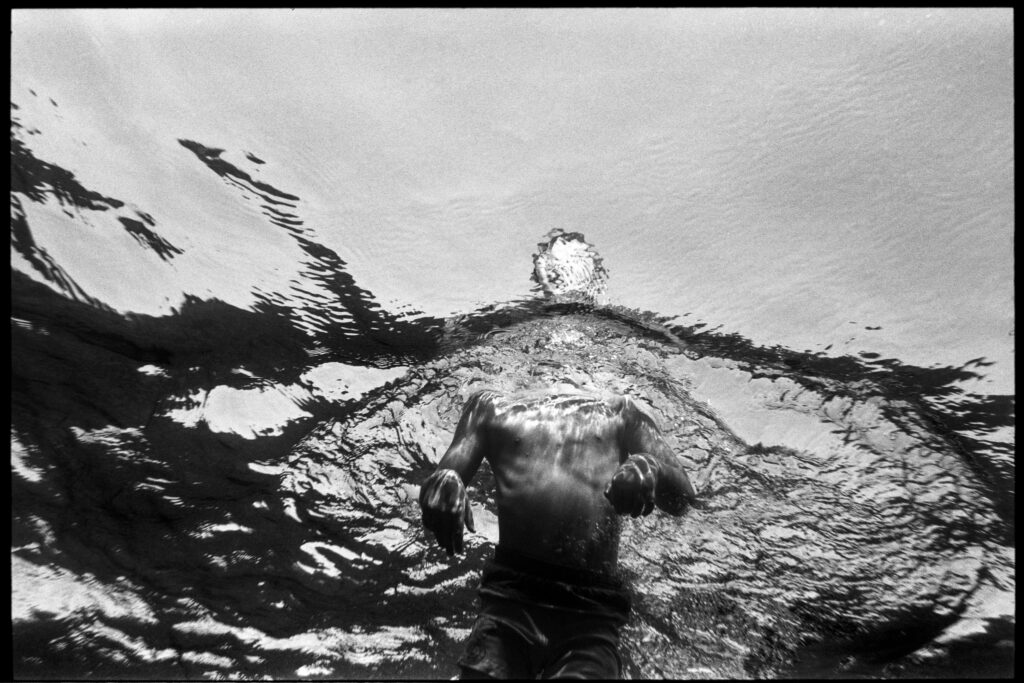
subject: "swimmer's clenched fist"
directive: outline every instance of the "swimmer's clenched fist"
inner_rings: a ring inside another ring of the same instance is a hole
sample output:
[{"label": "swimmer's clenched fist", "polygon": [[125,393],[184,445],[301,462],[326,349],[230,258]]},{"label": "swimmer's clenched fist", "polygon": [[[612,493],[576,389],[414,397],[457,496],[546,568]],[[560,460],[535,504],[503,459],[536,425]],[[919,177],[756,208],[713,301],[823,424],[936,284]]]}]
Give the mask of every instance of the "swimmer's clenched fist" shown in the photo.
[{"label": "swimmer's clenched fist", "polygon": [[604,491],[604,495],[612,505],[618,515],[629,514],[634,518],[649,515],[655,507],[655,488],[660,467],[654,458],[644,453],[638,453],[629,456],[618,468]]},{"label": "swimmer's clenched fist", "polygon": [[422,518],[425,528],[434,533],[439,546],[450,555],[462,552],[464,528],[468,528],[472,532],[476,531],[472,513],[464,483],[458,473],[450,469],[441,469],[434,472],[424,483],[420,490],[419,501],[422,511]]}]

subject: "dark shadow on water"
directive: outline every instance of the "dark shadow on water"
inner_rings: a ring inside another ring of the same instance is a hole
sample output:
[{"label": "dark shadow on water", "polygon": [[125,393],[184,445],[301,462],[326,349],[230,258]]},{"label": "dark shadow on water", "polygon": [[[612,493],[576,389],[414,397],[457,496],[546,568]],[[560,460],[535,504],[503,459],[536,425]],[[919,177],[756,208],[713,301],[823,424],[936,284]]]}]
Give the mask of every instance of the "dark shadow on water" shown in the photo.
[{"label": "dark shadow on water", "polygon": [[[79,286],[42,246],[37,245],[25,216],[22,201],[46,203],[52,198],[66,215],[73,218],[81,211],[106,212],[128,212],[125,202],[88,189],[82,185],[70,171],[37,158],[21,138],[24,127],[15,113],[19,108],[12,101],[11,134],[11,248],[24,257],[33,268],[68,296],[100,308],[106,308],[105,304],[92,297]],[[142,248],[151,250],[166,262],[184,252],[154,231],[156,224],[150,215],[136,209],[128,217],[122,214],[117,216],[122,228],[130,234]]]},{"label": "dark shadow on water", "polygon": [[294,283],[294,290],[322,300],[321,306],[296,308],[294,299],[279,293],[255,292],[259,301],[256,310],[273,314],[309,330],[321,348],[341,348],[353,352],[376,349],[388,351],[376,354],[378,363],[386,363],[385,357],[424,359],[423,350],[432,350],[443,321],[425,316],[413,321],[398,317],[380,307],[372,293],[359,287],[347,269],[347,264],[336,252],[320,243],[315,232],[306,227],[300,215],[300,198],[255,178],[244,170],[222,158],[224,150],[209,147],[194,141],[182,139],[178,143],[194,154],[210,170],[236,191],[258,203],[266,219],[289,235],[305,254],[304,268]]}]

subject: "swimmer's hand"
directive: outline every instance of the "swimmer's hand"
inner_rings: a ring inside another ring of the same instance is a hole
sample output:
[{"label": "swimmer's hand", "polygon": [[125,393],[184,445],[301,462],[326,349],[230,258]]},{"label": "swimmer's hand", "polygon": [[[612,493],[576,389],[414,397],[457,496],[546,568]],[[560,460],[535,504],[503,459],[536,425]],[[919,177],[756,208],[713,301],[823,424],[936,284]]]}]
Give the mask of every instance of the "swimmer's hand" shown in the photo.
[{"label": "swimmer's hand", "polygon": [[463,550],[463,540],[464,526],[472,532],[476,531],[466,489],[458,473],[450,469],[441,469],[434,472],[422,485],[419,497],[423,522],[426,529],[434,533],[439,546],[451,556]]},{"label": "swimmer's hand", "polygon": [[649,515],[655,507],[655,488],[659,466],[653,458],[643,453],[632,454],[616,471],[604,492],[605,496],[613,506],[617,514],[623,515],[628,514],[635,518],[644,515]]}]

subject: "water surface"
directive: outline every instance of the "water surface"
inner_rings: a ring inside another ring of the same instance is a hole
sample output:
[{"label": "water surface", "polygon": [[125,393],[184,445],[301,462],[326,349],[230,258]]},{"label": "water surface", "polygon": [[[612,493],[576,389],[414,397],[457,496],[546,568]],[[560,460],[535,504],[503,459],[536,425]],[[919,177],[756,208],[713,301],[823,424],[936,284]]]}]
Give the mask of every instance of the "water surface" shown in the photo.
[{"label": "water surface", "polygon": [[[531,297],[530,259],[539,238],[554,227],[583,232],[605,258],[611,302],[652,312],[725,366],[696,378],[695,389],[747,443],[814,449],[816,436],[787,415],[756,404],[760,368],[783,361],[789,381],[881,382],[888,399],[912,401],[985,483],[1004,524],[991,538],[1012,570],[1014,545],[1013,34],[1010,10],[916,10],[259,11],[18,10],[12,14],[12,595],[16,672],[23,676],[280,676],[451,675],[443,662],[402,660],[414,624],[447,616],[440,602],[385,606],[372,590],[386,571],[372,561],[318,544],[356,532],[306,514],[309,501],[282,495],[278,482],[296,443],[330,419],[345,425],[389,381],[440,353],[452,318]],[[952,652],[969,675],[1012,650],[1013,588],[1002,571],[943,634],[878,664],[888,674],[940,675]],[[825,643],[796,672],[854,675],[881,672]],[[424,591],[442,590],[444,575],[426,581]]]}]

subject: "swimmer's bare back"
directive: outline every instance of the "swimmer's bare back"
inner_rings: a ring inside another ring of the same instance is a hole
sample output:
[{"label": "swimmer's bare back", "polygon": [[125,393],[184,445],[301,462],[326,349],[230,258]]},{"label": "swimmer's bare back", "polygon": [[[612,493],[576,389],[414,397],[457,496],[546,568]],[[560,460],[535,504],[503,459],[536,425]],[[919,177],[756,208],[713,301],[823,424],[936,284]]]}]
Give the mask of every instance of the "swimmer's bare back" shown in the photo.
[{"label": "swimmer's bare back", "polygon": [[629,397],[570,391],[546,391],[504,396],[488,391],[476,393],[467,401],[451,445],[420,491],[420,501],[425,527],[433,532],[440,546],[451,554],[462,551],[464,526],[475,531],[465,489],[486,457],[495,476],[500,545],[554,563],[613,573],[617,562],[621,514],[648,515],[655,506],[671,514],[680,516],[695,499],[695,492],[683,468],[662,437],[652,419]]}]

